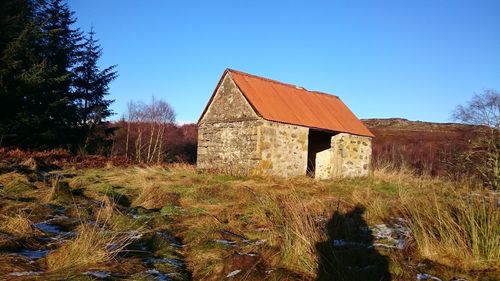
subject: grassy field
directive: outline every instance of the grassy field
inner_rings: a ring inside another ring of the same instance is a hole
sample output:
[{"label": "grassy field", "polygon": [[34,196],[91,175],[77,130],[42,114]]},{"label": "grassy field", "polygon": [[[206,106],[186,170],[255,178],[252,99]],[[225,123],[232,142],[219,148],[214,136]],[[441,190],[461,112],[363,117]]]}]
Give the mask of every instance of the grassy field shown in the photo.
[{"label": "grassy field", "polygon": [[42,172],[33,165],[2,165],[0,169],[0,279],[25,280],[33,279],[44,280],[262,280],[430,280],[431,275],[446,280],[461,278],[468,280],[500,280],[500,215],[498,195],[467,182],[454,182],[422,176],[417,177],[404,170],[377,169],[371,177],[317,182],[307,177],[290,179],[234,176],[197,171],[193,166],[181,165],[150,167],[112,167],[97,169],[67,169]]}]

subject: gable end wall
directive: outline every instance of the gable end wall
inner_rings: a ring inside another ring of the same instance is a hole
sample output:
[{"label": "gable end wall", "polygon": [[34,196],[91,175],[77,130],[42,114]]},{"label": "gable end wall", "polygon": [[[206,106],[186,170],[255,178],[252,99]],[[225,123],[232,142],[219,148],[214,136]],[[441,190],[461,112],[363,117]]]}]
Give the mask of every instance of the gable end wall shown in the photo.
[{"label": "gable end wall", "polygon": [[262,124],[262,119],[255,113],[253,109],[244,97],[229,75],[225,75],[204,115],[199,123],[198,134],[197,167],[201,169],[214,169],[227,172],[236,173],[245,173],[253,169],[258,165],[258,160],[255,155],[257,144],[257,127]]},{"label": "gable end wall", "polygon": [[256,113],[239,89],[234,82],[229,74],[226,74],[222,79],[222,81],[215,93],[213,98],[206,111],[199,123],[201,124],[227,122],[233,122],[253,120],[257,120],[261,119]]}]

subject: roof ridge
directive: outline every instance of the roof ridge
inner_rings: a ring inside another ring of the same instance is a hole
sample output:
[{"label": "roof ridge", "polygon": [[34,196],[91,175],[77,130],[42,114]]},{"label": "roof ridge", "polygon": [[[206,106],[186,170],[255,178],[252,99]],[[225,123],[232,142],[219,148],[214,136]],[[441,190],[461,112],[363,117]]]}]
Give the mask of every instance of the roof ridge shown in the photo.
[{"label": "roof ridge", "polygon": [[335,97],[333,98],[341,99],[336,95],[334,95],[332,94],[319,91],[315,91],[316,90],[312,91],[308,91],[315,94],[325,95],[331,97]]},{"label": "roof ridge", "polygon": [[286,86],[299,87],[305,89],[304,87],[298,86],[293,84],[281,82],[282,81],[274,80],[269,78],[248,73],[237,70],[232,69],[228,68],[227,71],[232,72],[238,73],[239,74],[256,78],[270,82],[271,82],[284,85]]},{"label": "roof ridge", "polygon": [[237,70],[229,68],[227,68],[226,71],[231,72],[237,73],[238,74],[247,76],[251,77],[270,82],[282,85],[296,88],[313,94],[319,94],[337,98],[337,99],[340,98],[336,95],[333,95],[328,93],[322,92],[321,91],[309,90],[304,87],[293,84],[283,82],[265,77],[252,74]]}]

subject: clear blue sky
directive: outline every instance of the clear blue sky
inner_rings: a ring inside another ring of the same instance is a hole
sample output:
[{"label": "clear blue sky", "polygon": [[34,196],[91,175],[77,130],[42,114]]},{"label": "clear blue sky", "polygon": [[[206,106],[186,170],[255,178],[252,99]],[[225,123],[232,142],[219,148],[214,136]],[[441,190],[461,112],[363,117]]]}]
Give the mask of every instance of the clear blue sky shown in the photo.
[{"label": "clear blue sky", "polygon": [[116,100],[113,106],[117,119],[125,112],[128,100],[148,101],[153,95],[169,102],[177,112],[177,121],[184,122],[197,120],[225,68],[231,68],[337,95],[361,118],[400,117],[415,120],[446,122],[455,106],[469,100],[474,93],[486,88],[500,89],[500,1],[419,0],[409,1],[393,0],[347,1],[274,1],[270,0],[248,1],[175,1],[153,0],[143,1],[119,0],[69,0],[69,6],[75,11],[79,26],[86,31],[93,24],[104,50],[101,66],[118,64],[119,78],[111,84],[111,98]]}]

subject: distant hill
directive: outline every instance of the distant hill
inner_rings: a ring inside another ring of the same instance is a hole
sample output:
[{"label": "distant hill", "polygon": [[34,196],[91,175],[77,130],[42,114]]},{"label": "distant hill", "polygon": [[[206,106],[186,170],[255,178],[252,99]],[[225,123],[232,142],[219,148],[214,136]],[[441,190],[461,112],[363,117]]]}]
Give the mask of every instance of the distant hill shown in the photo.
[{"label": "distant hill", "polygon": [[426,130],[445,132],[464,132],[468,131],[481,130],[482,128],[481,126],[471,125],[456,123],[439,123],[433,122],[415,121],[411,121],[407,119],[401,118],[373,118],[371,119],[362,119],[362,122],[367,126],[376,130],[384,128],[389,128],[392,130]]},{"label": "distant hill", "polygon": [[453,165],[457,154],[469,148],[471,140],[472,140],[484,131],[484,127],[480,126],[468,125],[453,123],[439,123],[416,121],[412,121],[400,118],[390,118],[386,119],[363,119],[362,121],[376,136],[373,142],[373,148],[374,164],[377,165],[391,163],[397,166],[404,165],[410,166],[420,172],[428,172],[434,175],[444,174],[449,172],[449,165]]}]

